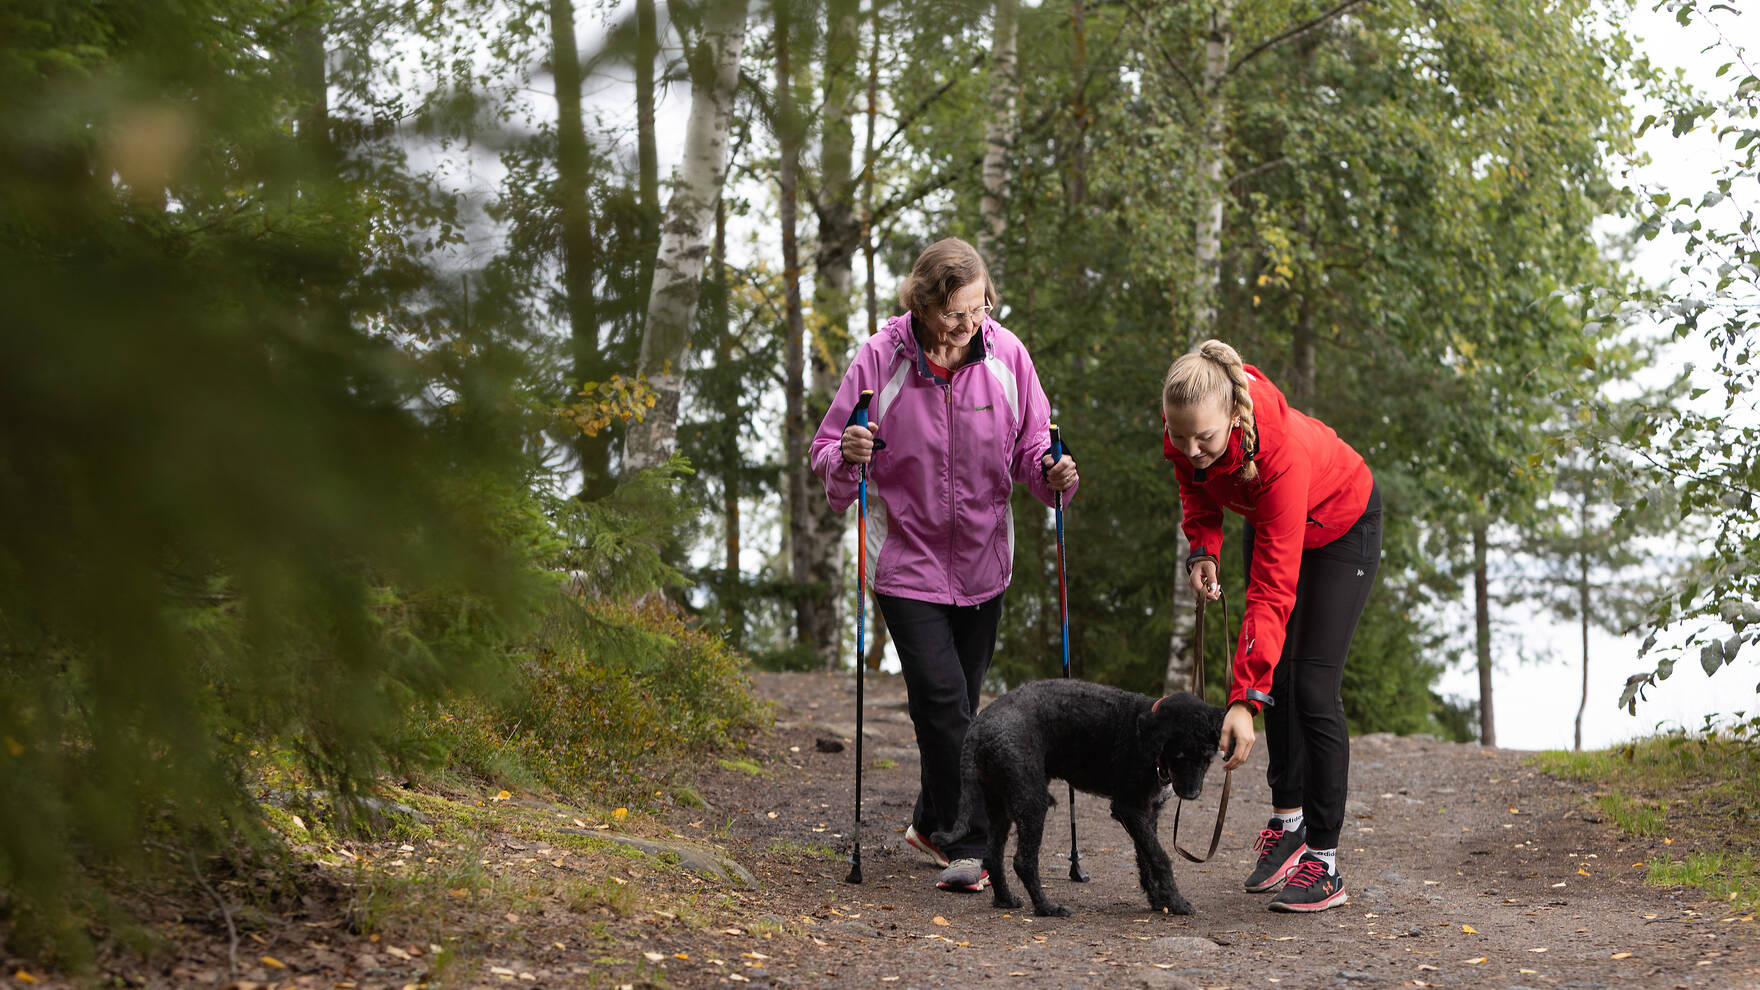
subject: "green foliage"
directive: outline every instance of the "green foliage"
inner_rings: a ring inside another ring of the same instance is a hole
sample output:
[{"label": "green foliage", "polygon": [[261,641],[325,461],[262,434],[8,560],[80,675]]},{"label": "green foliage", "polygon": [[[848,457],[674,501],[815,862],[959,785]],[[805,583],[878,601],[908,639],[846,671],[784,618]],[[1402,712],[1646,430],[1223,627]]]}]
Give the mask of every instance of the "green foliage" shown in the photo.
[{"label": "green foliage", "polygon": [[184,856],[256,830],[257,815],[241,784],[251,748],[292,749],[312,779],[350,800],[391,757],[410,755],[404,717],[411,705],[466,685],[527,627],[532,604],[551,584],[530,567],[533,534],[509,377],[519,360],[482,341],[433,354],[425,348],[425,261],[412,247],[429,215],[402,197],[415,180],[337,160],[329,135],[309,122],[313,96],[286,5],[230,0],[218,3],[13,6],[0,60],[0,289],[11,301],[0,361],[0,646],[9,658],[0,677],[0,784],[10,796],[0,816],[0,884],[34,907],[49,930],[68,931],[59,912],[86,895],[76,864],[170,864],[140,852],[149,834]]},{"label": "green foliage", "polygon": [[[1602,751],[1582,752],[1548,751],[1535,756],[1535,765],[1546,773],[1595,788],[1594,803],[1601,815],[1628,835],[1664,839],[1665,851],[1649,859],[1649,882],[1660,885],[1686,884],[1743,912],[1760,906],[1760,873],[1756,872],[1753,850],[1760,824],[1760,743],[1760,719],[1740,720],[1732,722],[1708,720],[1700,731],[1675,730]],[[1675,850],[1692,850],[1677,858]]]},{"label": "green foliage", "polygon": [[538,646],[518,660],[505,696],[498,700],[455,699],[435,707],[428,724],[434,740],[452,752],[455,765],[492,779],[545,787],[577,797],[647,806],[697,758],[765,717],[750,695],[742,658],[718,639],[697,630],[661,602],[640,606],[590,602],[558,610],[550,619]]},{"label": "green foliage", "polygon": [[1760,335],[1760,249],[1754,238],[1756,214],[1753,202],[1735,193],[1760,179],[1760,76],[1755,75],[1750,26],[1731,4],[1670,4],[1681,24],[1695,24],[1717,37],[1706,54],[1721,61],[1712,92],[1694,92],[1682,84],[1650,80],[1663,110],[1644,119],[1638,131],[1667,126],[1675,137],[1714,137],[1718,146],[1702,189],[1635,189],[1633,217],[1643,238],[1654,239],[1665,230],[1684,241],[1677,276],[1664,286],[1599,300],[1590,319],[1646,319],[1668,329],[1673,338],[1711,356],[1708,367],[1687,364],[1692,388],[1685,402],[1649,405],[1630,417],[1607,416],[1601,408],[1577,431],[1628,516],[1652,511],[1657,490],[1670,491],[1679,520],[1706,533],[1692,571],[1647,605],[1644,624],[1651,628],[1640,653],[1647,654],[1663,639],[1653,670],[1629,676],[1619,702],[1635,715],[1646,688],[1669,676],[1678,661],[1691,658],[1710,676],[1735,663],[1760,634],[1760,567],[1760,515],[1752,511],[1760,481],[1760,365],[1752,360]]}]

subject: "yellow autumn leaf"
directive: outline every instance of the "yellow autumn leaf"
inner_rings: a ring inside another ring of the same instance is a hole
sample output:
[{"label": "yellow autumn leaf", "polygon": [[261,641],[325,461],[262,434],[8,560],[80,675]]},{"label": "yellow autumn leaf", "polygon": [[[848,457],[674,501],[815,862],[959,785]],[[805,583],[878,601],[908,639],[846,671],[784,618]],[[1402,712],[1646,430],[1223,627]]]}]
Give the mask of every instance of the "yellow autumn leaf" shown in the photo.
[{"label": "yellow autumn leaf", "polygon": [[1580,866],[1576,872],[1580,875],[1585,876],[1590,876],[1590,874]]},{"label": "yellow autumn leaf", "polygon": [[506,790],[500,790],[491,800],[499,802],[509,800],[511,796],[510,792]]},{"label": "yellow autumn leaf", "polygon": [[933,923],[938,926],[950,926],[950,922],[945,917],[937,915],[933,919]]},{"label": "yellow autumn leaf", "polygon": [[674,953],[674,958],[676,958],[685,961],[689,961],[690,958],[687,952]]},{"label": "yellow autumn leaf", "polygon": [[1478,934],[1477,930],[1466,923],[1461,926],[1464,933],[1473,934]]},{"label": "yellow autumn leaf", "polygon": [[23,969],[19,969],[14,974],[13,978],[21,983],[34,984],[41,982],[38,978]]},{"label": "yellow autumn leaf", "polygon": [[629,813],[626,807],[617,807],[612,814],[612,818],[616,821],[622,822],[627,819]]},{"label": "yellow autumn leaf", "polygon": [[1632,956],[1632,952],[1621,952],[1612,954],[1610,958],[1617,960],[1627,959]]},{"label": "yellow autumn leaf", "polygon": [[284,969],[288,966],[281,961],[271,956],[265,955],[260,957],[259,961],[266,965],[275,968]]},{"label": "yellow autumn leaf", "polygon": [[1462,961],[1466,964],[1473,965],[1483,964],[1487,961],[1487,957],[1482,956]]},{"label": "yellow autumn leaf", "polygon": [[[24,753],[25,747],[17,741],[8,735],[4,740],[5,745],[10,755],[16,757]],[[21,970],[22,978],[28,978],[26,982],[35,982],[34,977],[30,977]]]}]

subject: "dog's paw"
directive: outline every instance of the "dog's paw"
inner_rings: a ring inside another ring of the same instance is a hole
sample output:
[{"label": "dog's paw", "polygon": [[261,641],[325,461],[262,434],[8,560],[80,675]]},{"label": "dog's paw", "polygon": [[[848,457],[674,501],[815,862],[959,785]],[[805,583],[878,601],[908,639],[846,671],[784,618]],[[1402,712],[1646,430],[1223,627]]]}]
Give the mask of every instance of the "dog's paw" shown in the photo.
[{"label": "dog's paw", "polygon": [[993,906],[1000,909],[1017,909],[1023,906],[1023,901],[1018,897],[1011,895],[1004,895],[997,893],[993,899]]},{"label": "dog's paw", "polygon": [[1040,907],[1036,907],[1035,912],[1039,917],[1068,917],[1073,915],[1073,911],[1065,905],[1050,902]]}]

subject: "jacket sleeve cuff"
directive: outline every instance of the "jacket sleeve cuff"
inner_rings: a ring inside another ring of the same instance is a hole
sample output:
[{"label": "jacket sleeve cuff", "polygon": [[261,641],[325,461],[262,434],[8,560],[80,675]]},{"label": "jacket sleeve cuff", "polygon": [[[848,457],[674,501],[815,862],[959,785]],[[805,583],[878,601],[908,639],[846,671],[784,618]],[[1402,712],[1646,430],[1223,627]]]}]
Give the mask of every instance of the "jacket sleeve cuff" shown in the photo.
[{"label": "jacket sleeve cuff", "polygon": [[1252,706],[1255,713],[1262,712],[1265,708],[1275,706],[1275,700],[1267,693],[1251,689],[1242,691],[1238,697],[1230,698],[1229,705],[1239,702],[1246,702]]},{"label": "jacket sleeve cuff", "polygon": [[1188,574],[1197,563],[1207,560],[1213,562],[1217,561],[1216,555],[1204,547],[1194,547],[1185,562]]}]

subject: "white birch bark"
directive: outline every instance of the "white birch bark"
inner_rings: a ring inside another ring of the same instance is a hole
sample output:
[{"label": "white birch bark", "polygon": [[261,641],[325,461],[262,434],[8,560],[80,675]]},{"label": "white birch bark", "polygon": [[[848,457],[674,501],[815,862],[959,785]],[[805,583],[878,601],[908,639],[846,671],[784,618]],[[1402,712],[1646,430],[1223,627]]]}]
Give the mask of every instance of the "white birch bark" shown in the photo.
[{"label": "white birch bark", "polygon": [[699,300],[701,279],[713,235],[715,211],[721,195],[727,163],[729,130],[746,26],[747,0],[716,0],[707,7],[703,37],[692,57],[692,104],[688,119],[683,156],[663,220],[638,369],[655,393],[655,404],[642,422],[630,425],[625,446],[625,470],[631,472],[664,464],[675,450],[679,400],[690,330]]},{"label": "white birch bark", "polygon": [[1018,84],[1017,36],[1018,32],[1018,0],[997,0],[991,54],[991,82],[989,100],[989,119],[986,125],[986,147],[982,168],[983,191],[980,202],[979,249],[989,263],[994,264],[996,249],[1006,229],[1006,206],[1008,157],[1016,136],[1015,101]]},{"label": "white birch bark", "polygon": [[1224,89],[1232,37],[1232,0],[1217,0],[1212,11],[1211,29],[1206,40],[1205,61],[1200,92],[1204,103],[1203,133],[1200,164],[1205,200],[1201,203],[1197,221],[1194,256],[1195,260],[1191,336],[1195,341],[1213,336],[1217,324],[1221,251],[1221,237],[1225,200],[1223,174],[1226,157],[1225,130],[1227,107]]}]

